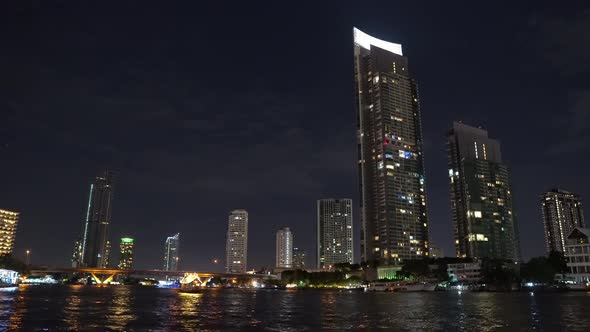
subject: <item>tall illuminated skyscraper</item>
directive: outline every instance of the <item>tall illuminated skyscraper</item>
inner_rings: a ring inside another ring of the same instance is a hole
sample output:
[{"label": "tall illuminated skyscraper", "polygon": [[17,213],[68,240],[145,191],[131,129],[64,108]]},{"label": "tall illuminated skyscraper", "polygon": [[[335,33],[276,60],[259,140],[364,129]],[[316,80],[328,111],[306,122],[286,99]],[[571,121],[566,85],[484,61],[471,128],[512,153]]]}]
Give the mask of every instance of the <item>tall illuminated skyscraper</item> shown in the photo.
[{"label": "tall illuminated skyscraper", "polygon": [[456,252],[457,257],[506,259],[516,261],[520,260],[517,225],[514,211],[509,170],[502,160],[500,148],[500,143],[496,140],[489,138],[486,130],[466,125],[455,121],[452,128],[448,133],[448,155],[450,194],[452,217],[453,221]]},{"label": "tall illuminated skyscraper", "polygon": [[317,266],[321,269],[330,269],[335,263],[353,263],[353,233],[352,226],[353,222],[352,213],[352,199],[322,199],[317,201]]},{"label": "tall illuminated skyscraper", "polygon": [[101,175],[96,177],[90,188],[87,212],[83,239],[82,248],[82,257],[81,266],[88,267],[108,267],[108,244],[109,226],[111,221],[111,217],[113,194],[113,175],[108,169]]},{"label": "tall illuminated skyscraper", "polygon": [[120,239],[120,257],[118,267],[119,269],[128,270],[132,268],[133,262],[134,243],[134,239],[129,237],[124,237]]},{"label": "tall illuminated skyscraper", "polygon": [[357,122],[358,162],[360,183],[361,261],[377,261],[382,265],[395,265],[406,259],[422,258],[428,255],[428,230],[421,116],[417,83],[410,73],[407,57],[403,56],[401,45],[377,39],[354,28],[354,61]]},{"label": "tall illuminated skyscraper", "polygon": [[569,192],[561,189],[553,189],[540,196],[547,251],[560,251],[565,253],[565,247],[567,243],[567,238],[575,228],[585,228],[584,218],[581,199],[578,195]]},{"label": "tall illuminated skyscraper", "polygon": [[16,212],[0,209],[0,255],[4,255],[12,253],[14,249],[15,237],[20,214]]},{"label": "tall illuminated skyscraper", "polygon": [[279,230],[276,234],[276,267],[281,268],[293,268],[293,238],[292,233],[288,227]]},{"label": "tall illuminated skyscraper", "polygon": [[179,248],[180,244],[179,233],[172,236],[167,237],[165,244],[164,266],[164,270],[171,271],[175,271],[178,269],[179,253]]},{"label": "tall illuminated skyscraper", "polygon": [[228,219],[228,223],[226,249],[226,273],[245,273],[247,268],[247,257],[248,235],[248,212],[245,210],[234,210],[230,212]]}]

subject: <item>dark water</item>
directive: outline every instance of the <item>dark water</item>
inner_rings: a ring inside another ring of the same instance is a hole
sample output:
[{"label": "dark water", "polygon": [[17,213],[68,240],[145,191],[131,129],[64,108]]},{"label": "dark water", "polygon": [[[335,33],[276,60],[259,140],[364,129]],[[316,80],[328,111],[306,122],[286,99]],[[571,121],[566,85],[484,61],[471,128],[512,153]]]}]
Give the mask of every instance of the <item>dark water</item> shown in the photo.
[{"label": "dark water", "polygon": [[361,330],[393,330],[488,331],[495,330],[526,331],[531,330],[552,331],[569,330],[590,331],[590,293],[548,293],[531,295],[527,293],[457,293],[453,292],[413,293],[368,293],[343,291],[227,290],[207,291],[202,294],[181,294],[174,290],[142,287],[116,286],[109,287],[75,286],[28,286],[12,292],[0,290],[0,330],[42,331],[65,330],[186,331],[204,330],[213,331],[263,330],[274,331]]}]

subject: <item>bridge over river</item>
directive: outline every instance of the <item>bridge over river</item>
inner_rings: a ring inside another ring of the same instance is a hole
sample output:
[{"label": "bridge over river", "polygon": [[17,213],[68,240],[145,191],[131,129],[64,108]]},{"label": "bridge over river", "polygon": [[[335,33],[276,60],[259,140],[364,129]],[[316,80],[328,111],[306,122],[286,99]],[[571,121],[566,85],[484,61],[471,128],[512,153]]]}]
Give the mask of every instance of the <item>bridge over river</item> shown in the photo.
[{"label": "bridge over river", "polygon": [[129,270],[105,268],[83,268],[61,267],[37,266],[31,266],[30,270],[31,276],[62,275],[87,275],[92,276],[97,283],[107,283],[111,281],[118,275],[132,276],[136,277],[165,278],[172,278],[176,277],[180,279],[187,275],[194,275],[196,274],[202,278],[211,278],[218,277],[226,279],[261,279],[276,278],[276,276],[271,274],[249,274],[225,273],[201,271],[178,271],[156,270],[147,270],[129,269]]}]

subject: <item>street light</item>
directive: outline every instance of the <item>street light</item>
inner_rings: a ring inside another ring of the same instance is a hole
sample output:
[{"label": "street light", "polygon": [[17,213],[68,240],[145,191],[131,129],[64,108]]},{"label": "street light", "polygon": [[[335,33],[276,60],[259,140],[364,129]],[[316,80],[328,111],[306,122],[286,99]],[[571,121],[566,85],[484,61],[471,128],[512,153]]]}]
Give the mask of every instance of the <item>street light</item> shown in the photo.
[{"label": "street light", "polygon": [[30,265],[30,251],[28,248],[26,251],[26,264],[27,266]]}]

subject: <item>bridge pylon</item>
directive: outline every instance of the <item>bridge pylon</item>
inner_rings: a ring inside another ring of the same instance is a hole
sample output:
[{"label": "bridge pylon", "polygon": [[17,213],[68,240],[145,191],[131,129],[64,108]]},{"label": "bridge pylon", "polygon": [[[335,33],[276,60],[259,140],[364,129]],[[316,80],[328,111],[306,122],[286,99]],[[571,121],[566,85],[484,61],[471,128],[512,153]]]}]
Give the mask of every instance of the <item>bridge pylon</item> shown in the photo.
[{"label": "bridge pylon", "polygon": [[90,273],[90,274],[93,278],[95,280],[96,284],[106,284],[110,283],[113,279],[115,277],[116,273],[113,273],[109,275],[103,280],[100,279],[95,273],[91,272]]}]

